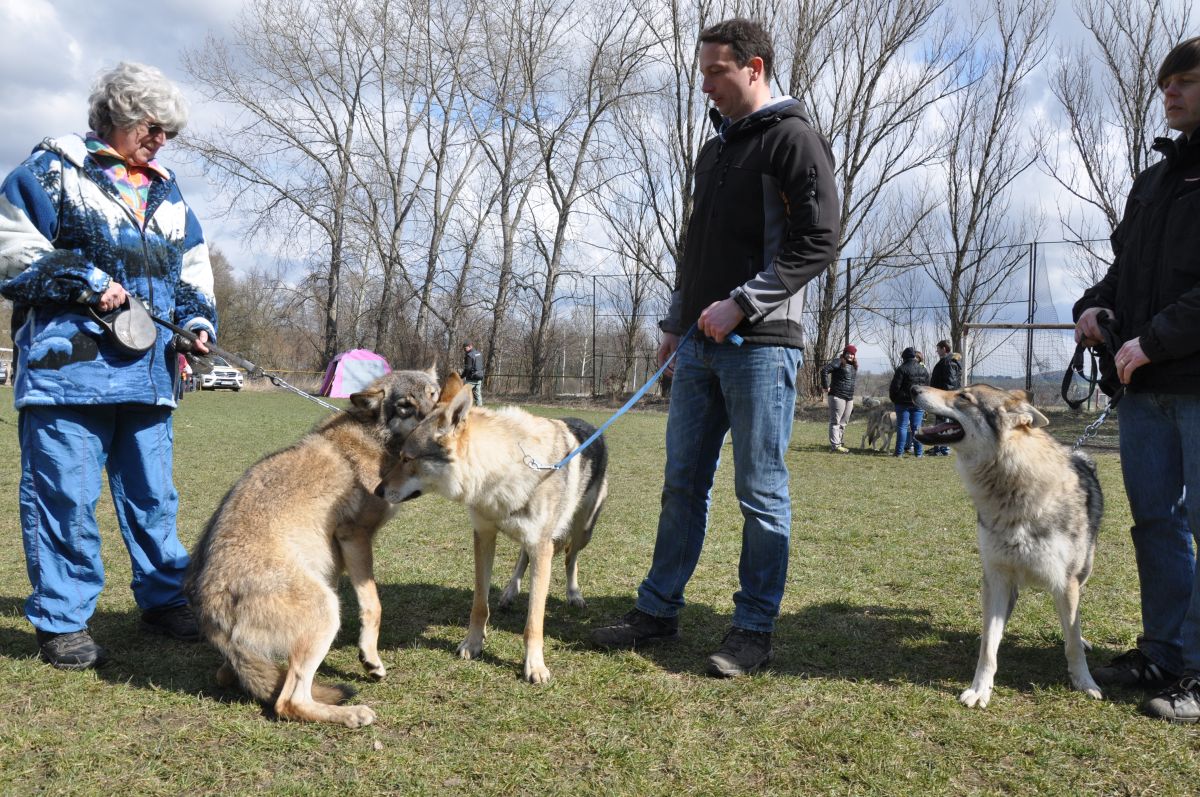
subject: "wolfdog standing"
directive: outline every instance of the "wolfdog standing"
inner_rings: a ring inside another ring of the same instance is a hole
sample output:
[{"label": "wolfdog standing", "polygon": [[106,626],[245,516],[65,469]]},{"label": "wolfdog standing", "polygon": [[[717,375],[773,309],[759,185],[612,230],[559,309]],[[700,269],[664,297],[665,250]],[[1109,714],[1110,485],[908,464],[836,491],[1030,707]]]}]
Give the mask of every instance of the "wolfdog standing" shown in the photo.
[{"label": "wolfdog standing", "polygon": [[1042,430],[1050,421],[1030,404],[1024,391],[1004,391],[985,385],[973,385],[955,392],[920,386],[912,391],[917,404],[928,412],[951,420],[921,429],[917,436],[924,445],[954,445],[957,470],[977,509],[979,549],[983,567],[983,627],[977,666],[972,685],[958,697],[964,705],[986,707],[991,695],[1002,634],[1022,585],[1040,586],[1052,594],[1062,629],[1070,678],[1074,688],[1098,699],[1103,695],[1088,670],[1079,614],[1080,591],[1090,574],[1103,508],[1103,499],[1094,463],[1082,452],[1070,452]]},{"label": "wolfdog standing", "polygon": [[505,595],[514,598],[526,557],[532,567],[525,637],[524,679],[535,684],[551,680],[543,656],[543,621],[553,555],[562,550],[566,555],[568,602],[583,605],[577,577],[577,555],[588,544],[607,493],[607,451],[602,436],[560,470],[535,470],[527,464],[532,457],[547,464],[560,461],[595,430],[578,419],[557,420],[538,417],[511,406],[497,411],[472,407],[472,396],[455,373],[446,380],[436,409],[408,436],[398,465],[380,482],[376,494],[398,503],[428,490],[467,505],[474,529],[475,587],[468,634],[457,650],[461,658],[474,659],[481,655],[489,612],[488,597],[498,531],[521,544],[523,552]]}]

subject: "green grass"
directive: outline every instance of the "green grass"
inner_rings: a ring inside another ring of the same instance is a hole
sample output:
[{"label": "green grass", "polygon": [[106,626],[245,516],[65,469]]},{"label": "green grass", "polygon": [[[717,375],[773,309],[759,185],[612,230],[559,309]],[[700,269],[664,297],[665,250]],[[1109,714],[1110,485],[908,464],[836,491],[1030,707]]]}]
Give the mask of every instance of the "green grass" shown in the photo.
[{"label": "green grass", "polygon": [[[470,531],[464,509],[431,496],[405,506],[378,538],[376,568],[384,609],[381,650],[390,675],[380,684],[363,679],[356,657],[357,618],[352,594],[343,586],[343,627],[321,677],[352,683],[380,717],[363,731],[272,721],[257,704],[214,683],[219,657],[209,648],[143,637],[128,587],[129,567],[107,496],[100,505],[108,580],[91,627],[116,660],[100,672],[61,673],[36,660],[33,632],[21,613],[27,589],[16,504],[19,470],[15,414],[6,400],[0,420],[0,524],[8,544],[0,548],[0,794],[443,794],[755,795],[760,794],[1191,794],[1200,765],[1195,732],[1142,718],[1135,693],[1116,692],[1100,703],[1069,690],[1057,621],[1048,595],[1028,591],[1018,605],[1003,644],[996,692],[986,711],[964,709],[955,699],[973,674],[980,628],[974,514],[948,458],[895,461],[884,455],[826,453],[823,423],[798,422],[790,455],[795,510],[788,590],[777,626],[775,671],[748,679],[721,682],[703,676],[703,663],[728,626],[736,583],[740,522],[728,464],[719,471],[708,544],[689,588],[680,641],[635,654],[595,652],[586,642],[590,627],[627,611],[651,555],[657,518],[665,415],[632,413],[611,428],[610,499],[580,569],[587,611],[566,606],[562,570],[557,563],[547,615],[547,661],[555,680],[541,689],[520,681],[524,607],[495,615],[483,659],[466,663],[453,655],[467,624],[472,576]],[[258,457],[298,439],[325,411],[284,392],[190,394],[175,417],[180,536],[190,546],[230,483]],[[1136,576],[1118,460],[1108,453],[1098,458],[1109,507],[1082,613],[1094,663],[1130,646],[1139,629]],[[502,587],[517,553],[514,544],[499,545],[494,586]],[[847,432],[852,445],[862,436],[861,416]],[[608,412],[569,411],[598,423]]]}]

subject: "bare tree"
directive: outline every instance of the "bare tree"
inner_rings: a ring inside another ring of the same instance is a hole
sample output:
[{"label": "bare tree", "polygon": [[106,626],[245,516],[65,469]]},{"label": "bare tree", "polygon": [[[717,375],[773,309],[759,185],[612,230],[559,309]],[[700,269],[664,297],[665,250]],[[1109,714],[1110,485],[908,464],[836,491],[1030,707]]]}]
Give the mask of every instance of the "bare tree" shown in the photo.
[{"label": "bare tree", "polygon": [[[992,0],[985,26],[993,28],[971,61],[964,89],[948,101],[940,112],[947,133],[943,166],[947,197],[920,240],[926,252],[936,253],[924,259],[924,270],[946,307],[946,320],[954,351],[964,351],[964,323],[990,321],[1001,308],[994,303],[1009,296],[1015,286],[1012,277],[1027,261],[1024,251],[1013,247],[1030,239],[1033,226],[1012,211],[1011,194],[1013,183],[1037,160],[1037,153],[1019,122],[1023,105],[1023,86],[1048,52],[1048,26],[1053,13],[1052,0]],[[948,251],[940,252],[943,240],[951,243]]]},{"label": "bare tree", "polygon": [[467,120],[479,144],[489,181],[495,186],[493,207],[497,217],[491,221],[499,235],[499,252],[492,274],[491,319],[484,346],[485,372],[490,378],[504,358],[510,336],[504,333],[508,324],[517,256],[518,236],[536,179],[538,163],[533,136],[521,121],[532,90],[519,50],[509,43],[522,40],[526,17],[540,7],[538,0],[509,0],[505,3],[483,3],[478,16],[479,35],[461,63],[463,84],[470,93],[472,102],[481,112],[468,115]]},{"label": "bare tree", "polygon": [[408,252],[403,231],[412,223],[413,210],[434,160],[420,148],[417,133],[430,115],[430,97],[423,84],[427,67],[421,47],[410,36],[412,8],[399,0],[382,0],[372,9],[382,42],[367,54],[380,79],[373,84],[371,96],[367,100],[372,112],[363,116],[357,156],[350,162],[356,185],[350,207],[356,243],[366,262],[373,267],[374,328],[371,337],[375,350],[409,350],[412,340],[398,340],[395,332],[416,290],[404,271],[405,256]]},{"label": "bare tree", "polygon": [[232,108],[225,121],[185,142],[187,147],[201,156],[207,171],[230,196],[230,209],[243,215],[249,234],[276,234],[290,229],[292,241],[314,244],[328,254],[315,280],[324,288],[319,298],[324,312],[322,355],[328,360],[338,351],[338,304],[346,234],[346,212],[355,137],[362,120],[364,93],[378,77],[370,58],[376,29],[355,0],[253,0],[234,29],[235,43],[231,46],[210,38],[203,47],[185,53],[184,65],[209,100]]},{"label": "bare tree", "polygon": [[914,190],[920,176],[940,155],[937,137],[927,134],[930,112],[962,87],[960,76],[970,39],[955,35],[955,22],[946,12],[946,0],[813,0],[801,4],[802,16],[794,16],[789,4],[780,4],[775,15],[781,25],[796,20],[781,39],[779,75],[787,75],[789,93],[801,99],[833,147],[841,194],[839,255],[853,253],[854,265],[848,291],[842,262],[837,261],[811,286],[815,292],[810,338],[816,363],[830,359],[840,343],[836,338],[844,320],[846,304],[866,294],[886,272],[880,270],[896,256],[905,252],[933,205],[926,193]]},{"label": "bare tree", "polygon": [[[599,154],[601,128],[627,99],[639,92],[638,78],[649,43],[644,24],[628,8],[614,1],[589,8],[584,16],[578,15],[569,0],[553,6],[554,0],[545,0],[545,5],[523,31],[519,54],[530,91],[528,108],[523,109],[522,123],[535,135],[543,181],[547,229],[533,228],[533,242],[542,262],[538,281],[533,287],[540,299],[530,352],[531,370],[530,391],[540,393],[547,354],[547,341],[554,315],[559,286],[566,273],[565,257],[571,243],[569,232],[577,206],[605,180],[613,177],[602,168],[605,159]],[[573,33],[571,48],[564,48],[560,42]]]},{"label": "bare tree", "polygon": [[[1064,113],[1069,133],[1068,152],[1051,152],[1043,159],[1041,168],[1081,204],[1060,216],[1068,238],[1078,244],[1082,256],[1070,264],[1074,275],[1085,285],[1095,284],[1107,269],[1110,253],[1105,241],[1118,224],[1132,180],[1150,163],[1153,135],[1165,130],[1156,81],[1157,68],[1171,47],[1186,36],[1192,22],[1190,5],[1163,0],[1128,3],[1117,0],[1075,0],[1074,12],[1090,36],[1088,42],[1062,48],[1049,85]],[[1049,129],[1040,138],[1054,140]]]}]

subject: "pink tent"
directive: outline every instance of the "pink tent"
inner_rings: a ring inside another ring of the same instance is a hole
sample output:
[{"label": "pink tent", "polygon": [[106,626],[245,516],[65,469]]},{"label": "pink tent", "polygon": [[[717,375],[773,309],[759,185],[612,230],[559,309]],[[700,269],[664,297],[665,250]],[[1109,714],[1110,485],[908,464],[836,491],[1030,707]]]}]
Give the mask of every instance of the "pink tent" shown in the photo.
[{"label": "pink tent", "polygon": [[362,349],[355,349],[337,354],[329,364],[318,395],[345,398],[366,388],[377,378],[392,370],[385,358],[371,351]]}]

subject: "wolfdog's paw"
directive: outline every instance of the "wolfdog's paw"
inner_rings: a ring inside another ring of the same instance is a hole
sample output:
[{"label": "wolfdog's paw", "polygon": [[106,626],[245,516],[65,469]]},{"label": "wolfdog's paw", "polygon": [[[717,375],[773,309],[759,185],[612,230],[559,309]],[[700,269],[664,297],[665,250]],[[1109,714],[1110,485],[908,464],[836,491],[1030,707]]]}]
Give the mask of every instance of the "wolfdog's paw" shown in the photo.
[{"label": "wolfdog's paw", "polygon": [[481,655],[483,646],[483,640],[474,638],[469,635],[459,646],[457,650],[459,657],[468,660],[476,659]]},{"label": "wolfdog's paw", "polygon": [[989,702],[991,693],[991,687],[978,687],[974,686],[965,690],[959,695],[959,702],[968,707],[986,708]]},{"label": "wolfdog's paw", "polygon": [[375,680],[383,680],[386,676],[386,668],[381,660],[370,661],[363,652],[359,651],[359,659],[363,666],[364,670],[368,676]]},{"label": "wolfdog's paw", "polygon": [[548,683],[551,679],[551,674],[547,667],[543,664],[536,664],[526,661],[524,667],[524,677],[527,682],[539,685]]},{"label": "wolfdog's paw", "polygon": [[344,707],[343,722],[347,728],[360,728],[374,723],[376,719],[376,713],[368,706],[358,706]]},{"label": "wolfdog's paw", "polygon": [[519,593],[519,587],[515,587],[510,583],[500,596],[497,605],[498,609],[503,610],[507,610],[513,603]]},{"label": "wolfdog's paw", "polygon": [[1090,697],[1094,699],[1103,699],[1103,695],[1102,691],[1089,674],[1082,678],[1077,678],[1072,675],[1072,686],[1077,690],[1085,693]]},{"label": "wolfdog's paw", "polygon": [[587,603],[580,591],[568,591],[567,600],[569,605],[578,609],[587,609]]},{"label": "wolfdog's paw", "polygon": [[216,681],[219,686],[223,688],[228,688],[233,686],[238,683],[238,678],[236,672],[227,660],[222,662],[216,673]]}]

